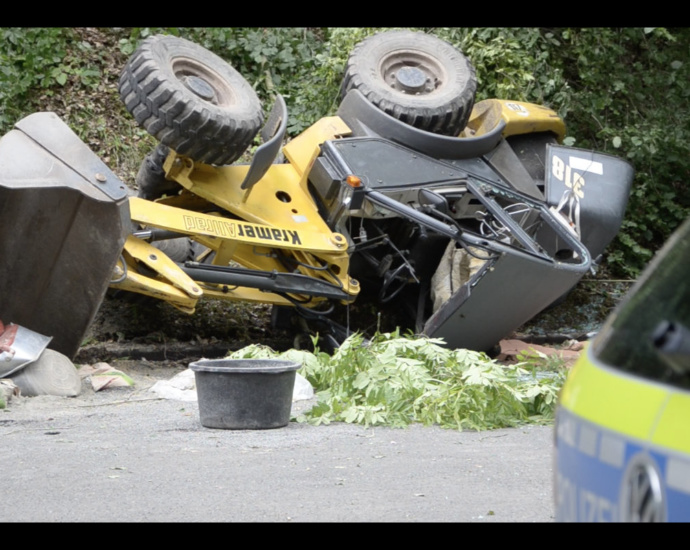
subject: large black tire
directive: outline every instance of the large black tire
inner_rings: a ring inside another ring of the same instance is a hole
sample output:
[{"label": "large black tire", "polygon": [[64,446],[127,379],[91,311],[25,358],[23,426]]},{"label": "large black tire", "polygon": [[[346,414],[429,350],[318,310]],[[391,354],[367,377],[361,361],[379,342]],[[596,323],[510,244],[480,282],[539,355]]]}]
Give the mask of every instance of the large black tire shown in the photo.
[{"label": "large black tire", "polygon": [[188,156],[198,162],[217,165],[227,165],[238,159],[251,143],[261,126],[263,119],[260,101],[254,90],[242,76],[222,59],[199,45],[174,36],[155,35],[145,40],[129,59],[120,76],[119,91],[126,108],[143,128],[162,143],[180,154]]},{"label": "large black tire", "polygon": [[474,104],[476,88],[476,77],[474,68],[463,54],[445,41],[427,34],[409,31],[391,31],[371,36],[357,45],[349,57],[341,90],[342,97],[352,89],[357,89],[376,106],[393,117],[417,128],[443,135],[457,136],[465,127]]},{"label": "large black tire", "polygon": [[144,158],[135,179],[138,190],[138,197],[150,200],[154,200],[166,194],[177,194],[182,187],[179,183],[166,179],[163,165],[168,155],[169,151],[168,147],[162,144],[158,144],[156,148]]}]

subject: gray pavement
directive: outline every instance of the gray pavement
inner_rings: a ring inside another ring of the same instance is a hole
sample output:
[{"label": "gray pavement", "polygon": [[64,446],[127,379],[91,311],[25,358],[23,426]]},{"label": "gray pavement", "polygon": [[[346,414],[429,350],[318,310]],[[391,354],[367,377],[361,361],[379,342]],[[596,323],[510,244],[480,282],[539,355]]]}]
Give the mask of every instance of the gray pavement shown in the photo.
[{"label": "gray pavement", "polygon": [[251,431],[217,430],[201,427],[197,403],[158,399],[150,393],[121,388],[79,398],[40,397],[15,399],[0,415],[0,522],[202,522],[553,522],[552,469],[552,428],[538,426],[482,432],[460,432],[416,425],[406,429],[368,428],[340,423],[322,426],[293,423],[281,429]]}]

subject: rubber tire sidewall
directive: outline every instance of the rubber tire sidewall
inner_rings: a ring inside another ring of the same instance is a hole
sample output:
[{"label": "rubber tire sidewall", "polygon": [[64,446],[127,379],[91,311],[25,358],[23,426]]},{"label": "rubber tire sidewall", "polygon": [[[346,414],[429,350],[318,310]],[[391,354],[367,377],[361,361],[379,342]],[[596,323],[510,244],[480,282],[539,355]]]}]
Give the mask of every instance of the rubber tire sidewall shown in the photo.
[{"label": "rubber tire sidewall", "polygon": [[[221,165],[231,163],[238,159],[249,146],[260,129],[263,119],[260,101],[255,91],[241,75],[220,57],[193,42],[174,36],[156,35],[145,40],[130,58],[122,72],[119,85],[120,94],[127,108],[141,126],[159,141],[180,154],[188,156],[198,162]],[[174,66],[183,59],[214,76],[235,99],[231,104],[217,105],[203,99],[192,92],[175,75]]]},{"label": "rubber tire sidewall", "polygon": [[[341,92],[343,96],[351,89],[358,89],[370,101],[385,112],[399,120],[421,129],[445,135],[457,135],[466,125],[473,107],[476,90],[476,77],[474,67],[461,52],[448,43],[434,36],[412,31],[392,31],[370,36],[355,47],[349,58]],[[442,66],[447,75],[443,85],[432,93],[427,95],[406,94],[392,88],[385,82],[381,74],[381,61],[397,51],[420,51],[425,56],[433,57],[438,64]]]}]

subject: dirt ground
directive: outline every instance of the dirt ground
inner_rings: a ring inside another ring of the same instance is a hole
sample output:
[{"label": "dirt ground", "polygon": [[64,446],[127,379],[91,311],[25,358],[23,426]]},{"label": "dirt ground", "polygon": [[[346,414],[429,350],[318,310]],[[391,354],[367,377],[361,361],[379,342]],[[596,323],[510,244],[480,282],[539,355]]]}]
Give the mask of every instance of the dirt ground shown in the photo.
[{"label": "dirt ground", "polygon": [[132,295],[107,294],[93,322],[75,359],[75,363],[89,363],[119,359],[144,359],[154,362],[185,365],[190,361],[205,357],[219,357],[253,343],[262,343],[278,350],[290,349],[293,343],[291,335],[284,331],[270,328],[270,306],[214,301],[201,301],[194,315],[188,315],[163,302]]},{"label": "dirt ground", "polygon": [[[9,409],[33,416],[51,412],[66,406],[88,407],[160,398],[148,390],[159,380],[168,380],[187,369],[190,363],[203,358],[219,358],[251,344],[262,344],[280,352],[295,347],[295,334],[271,327],[271,306],[215,301],[200,302],[196,314],[189,316],[163,302],[131,296],[115,295],[108,293],[73,362],[78,368],[105,362],[112,368],[124,373],[134,380],[134,387],[119,387],[98,391],[93,388],[90,376],[83,375],[81,395],[74,401],[54,396],[14,397],[8,404]],[[629,284],[607,285],[601,281],[596,283],[581,283],[563,303],[543,313],[510,336],[509,347],[520,340],[564,349],[563,342],[570,337],[584,341],[591,332],[597,330],[613,306],[617,303]],[[366,326],[367,321],[352,315],[353,326]],[[310,402],[298,403],[302,408],[310,406]],[[507,359],[502,354],[497,360]]]},{"label": "dirt ground", "polygon": [[[91,363],[125,358],[135,360],[144,358],[148,361],[186,366],[188,362],[203,357],[220,357],[251,344],[263,344],[279,352],[295,346],[295,333],[271,327],[271,305],[201,300],[194,315],[184,314],[166,303],[143,297],[108,293],[75,359],[76,363]],[[582,281],[562,303],[549,309],[515,331],[512,337],[541,344],[557,344],[567,339],[583,340],[598,328],[629,287],[630,282],[611,281]],[[376,329],[375,322],[363,315],[360,310],[353,306],[350,317],[351,326],[368,334]],[[394,329],[392,320],[384,318],[380,322],[384,331]]]},{"label": "dirt ground", "polygon": [[[104,361],[114,368],[123,371],[135,380],[137,390],[146,391],[158,380],[171,378],[188,367],[189,363],[202,358],[218,358],[251,344],[262,344],[282,352],[295,346],[295,333],[271,327],[271,306],[217,301],[201,301],[194,316],[185,314],[165,303],[137,296],[108,293],[73,362],[78,365],[91,365]],[[546,311],[516,331],[511,337],[515,339],[555,346],[570,338],[585,340],[589,334],[597,330],[607,315],[623,295],[629,284],[584,281],[562,303]],[[367,327],[368,320],[357,316],[358,310],[353,309],[352,326]],[[85,385],[82,398],[94,397],[93,389]]]}]

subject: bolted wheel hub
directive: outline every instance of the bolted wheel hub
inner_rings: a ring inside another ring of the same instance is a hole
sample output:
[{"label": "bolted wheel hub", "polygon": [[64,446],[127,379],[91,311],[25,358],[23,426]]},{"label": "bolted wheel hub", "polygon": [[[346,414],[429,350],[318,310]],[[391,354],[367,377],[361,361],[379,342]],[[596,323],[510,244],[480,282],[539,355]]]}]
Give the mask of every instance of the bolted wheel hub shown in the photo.
[{"label": "bolted wheel hub", "polygon": [[403,91],[413,93],[418,93],[424,90],[426,82],[426,76],[424,72],[416,67],[403,67],[398,70],[395,75],[395,81]]},{"label": "bolted wheel hub", "polygon": [[193,75],[184,77],[183,82],[184,84],[189,90],[202,99],[208,101],[212,101],[215,96],[213,88],[203,79]]}]

